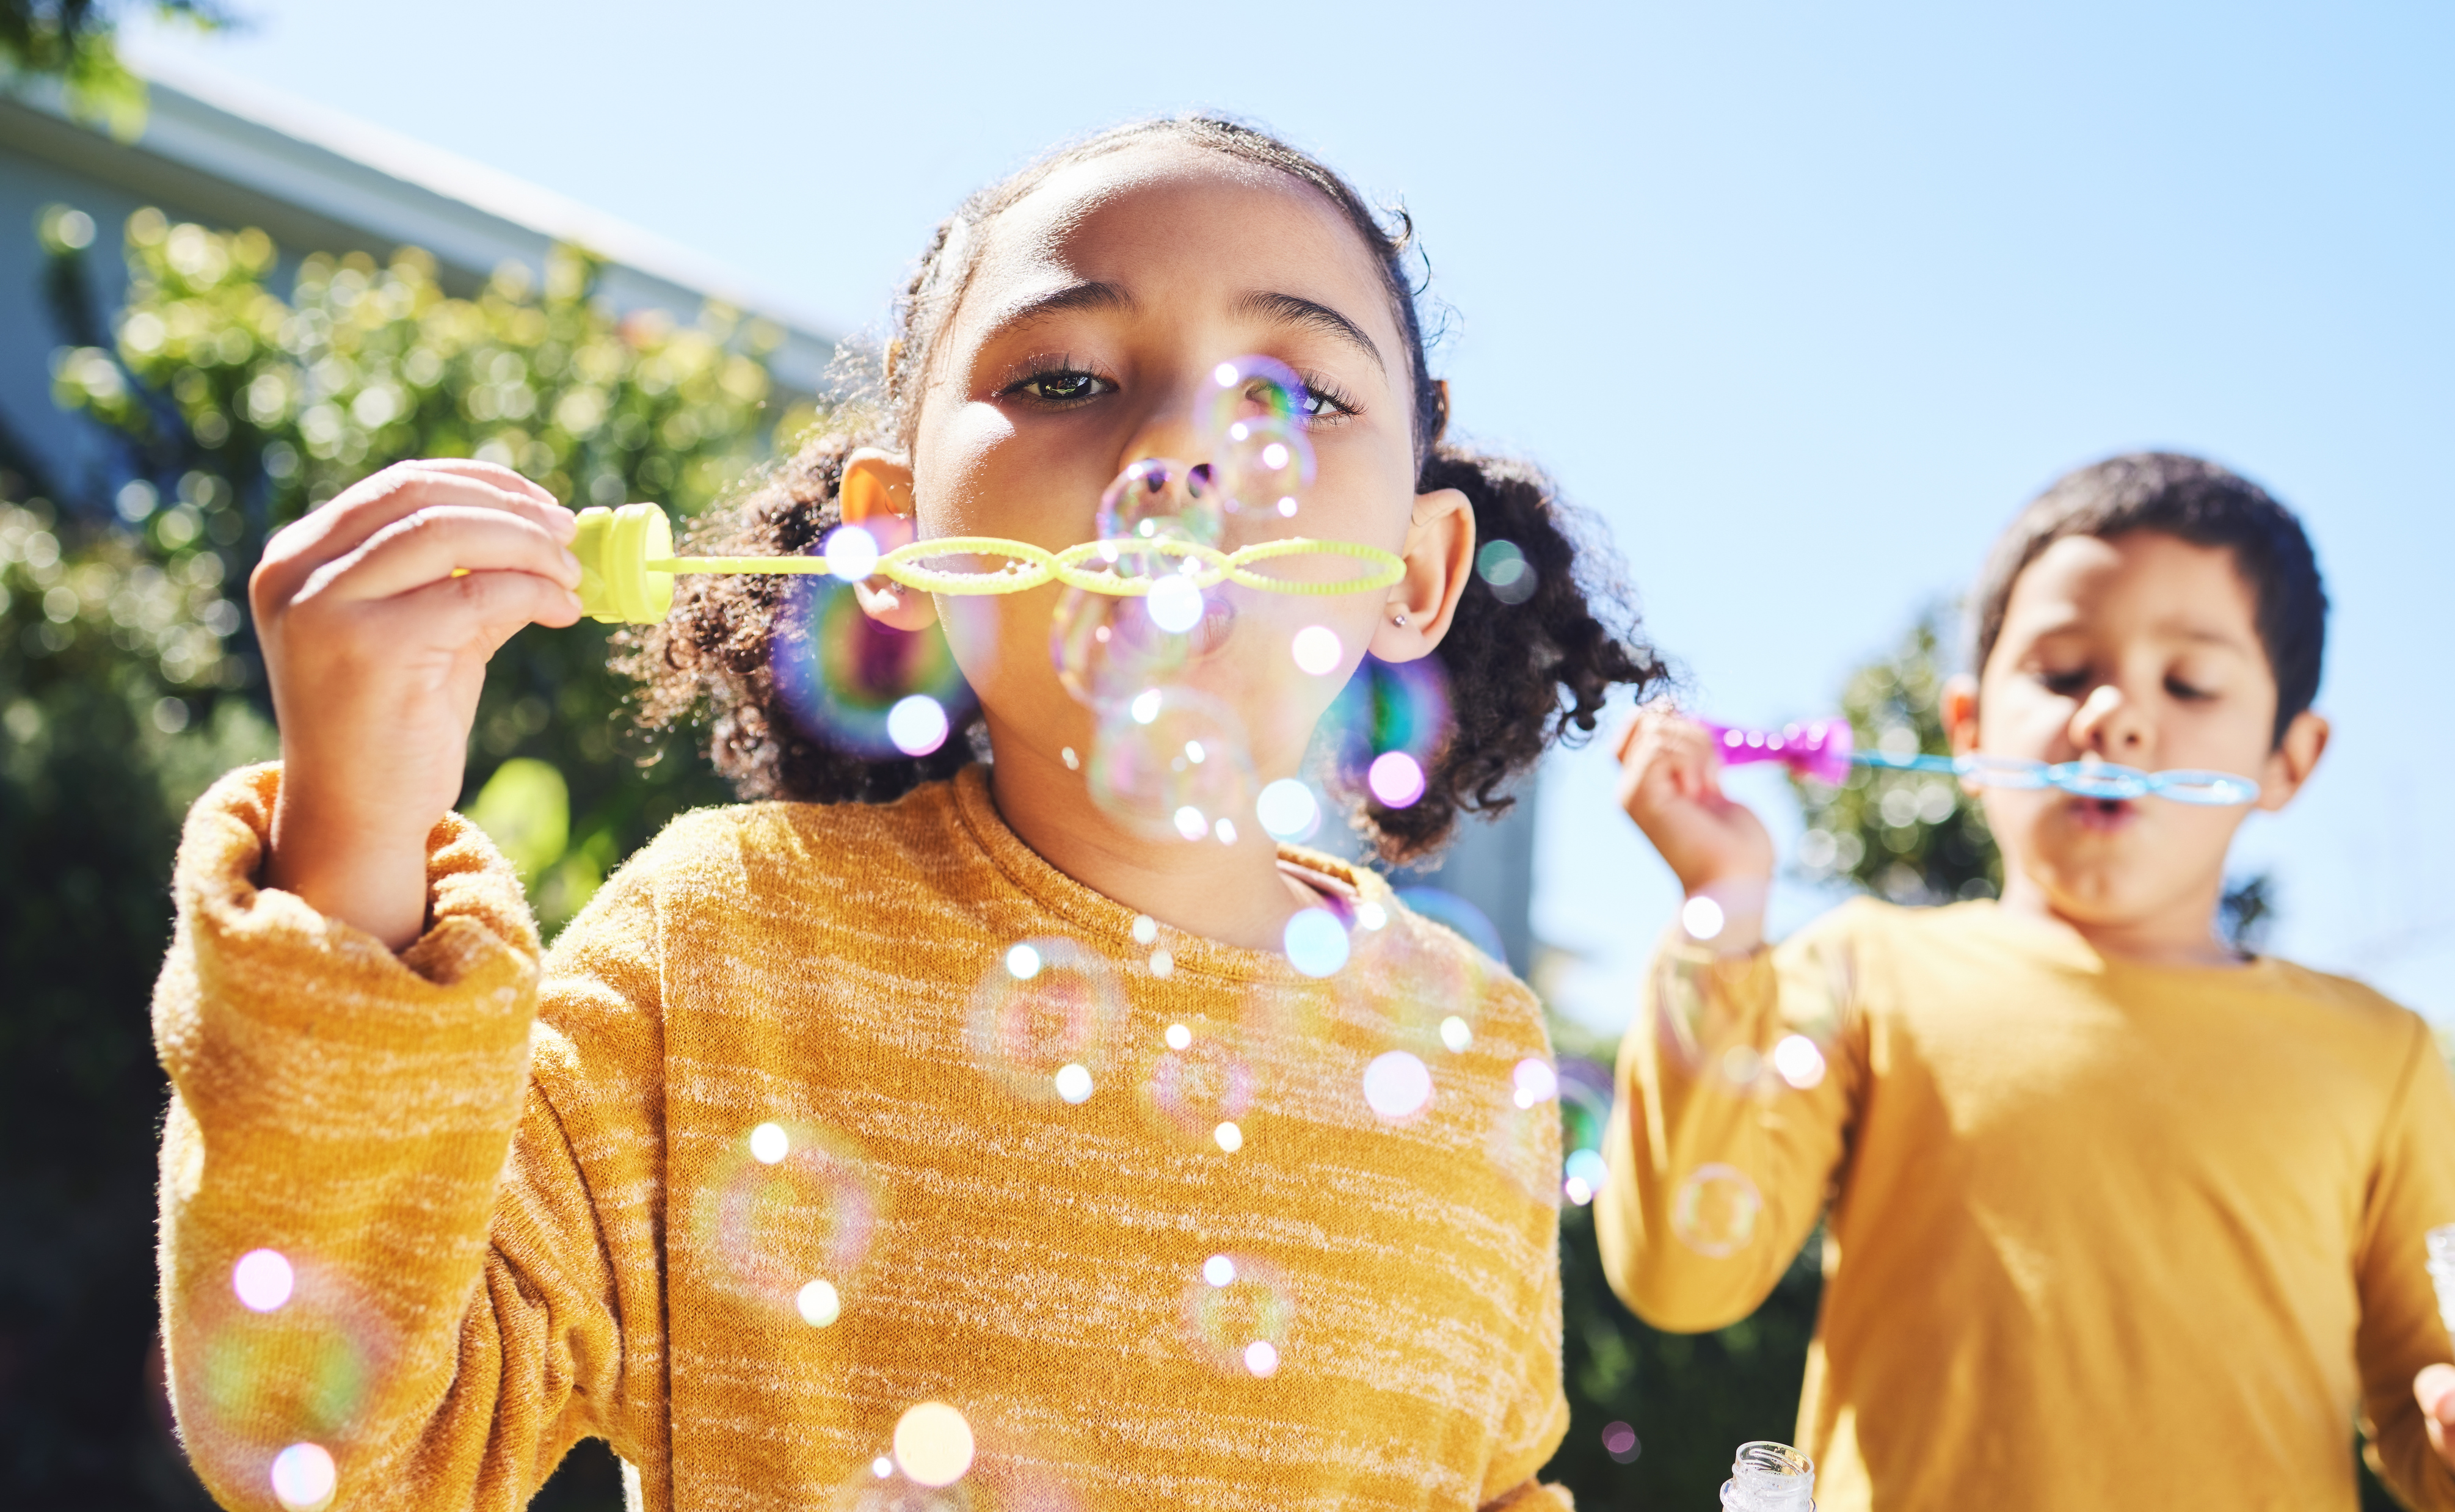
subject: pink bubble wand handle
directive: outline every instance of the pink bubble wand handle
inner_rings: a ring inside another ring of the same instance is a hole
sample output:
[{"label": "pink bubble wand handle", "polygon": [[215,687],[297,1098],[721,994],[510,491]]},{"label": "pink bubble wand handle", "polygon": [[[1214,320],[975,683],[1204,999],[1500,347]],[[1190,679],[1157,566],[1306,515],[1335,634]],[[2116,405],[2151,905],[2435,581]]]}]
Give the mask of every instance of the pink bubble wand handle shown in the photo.
[{"label": "pink bubble wand handle", "polygon": [[1754,730],[1700,720],[1714,739],[1724,765],[1734,766],[1778,761],[1798,776],[1836,787],[1846,781],[1853,764],[1854,741],[1851,726],[1846,718],[1831,717],[1784,726],[1779,732]]}]

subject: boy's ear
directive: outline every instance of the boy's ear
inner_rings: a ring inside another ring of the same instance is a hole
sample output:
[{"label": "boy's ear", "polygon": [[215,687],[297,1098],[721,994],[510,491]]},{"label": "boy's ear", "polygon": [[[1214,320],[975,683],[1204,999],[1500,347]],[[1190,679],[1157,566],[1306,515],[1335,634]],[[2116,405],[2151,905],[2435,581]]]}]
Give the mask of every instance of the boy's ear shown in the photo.
[{"label": "boy's ear", "polygon": [[1465,493],[1448,488],[1416,496],[1402,552],[1407,575],[1390,590],[1368,646],[1372,655],[1387,662],[1412,661],[1430,654],[1447,634],[1471,571],[1476,543],[1472,507]]},{"label": "boy's ear", "polygon": [[2256,807],[2272,812],[2283,810],[2313,773],[2326,747],[2332,730],[2324,717],[2306,709],[2293,718],[2261,773],[2261,794]]},{"label": "boy's ear", "polygon": [[[912,468],[905,456],[878,448],[864,447],[854,450],[844,460],[839,495],[842,522],[860,526],[878,539],[881,550],[889,550],[916,537]],[[875,621],[904,632],[923,629],[936,621],[936,604],[931,596],[875,575],[854,586],[856,598],[863,613]]]},{"label": "boy's ear", "polygon": [[1978,681],[1968,674],[1956,674],[1946,680],[1940,696],[1939,713],[1954,755],[1967,755],[1977,750],[1978,738]]}]

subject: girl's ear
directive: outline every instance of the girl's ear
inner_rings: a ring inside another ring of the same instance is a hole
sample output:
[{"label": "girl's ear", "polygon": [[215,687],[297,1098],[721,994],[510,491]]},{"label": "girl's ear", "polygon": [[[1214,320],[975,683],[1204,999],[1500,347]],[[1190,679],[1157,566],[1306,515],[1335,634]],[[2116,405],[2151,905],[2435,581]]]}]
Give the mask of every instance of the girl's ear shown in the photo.
[{"label": "girl's ear", "polygon": [[2331,729],[2326,718],[2307,709],[2294,717],[2261,772],[2261,794],[2256,807],[2272,812],[2283,810],[2311,776],[2328,744]]},{"label": "girl's ear", "polygon": [[1429,655],[1445,636],[1471,575],[1476,544],[1473,512],[1468,496],[1457,489],[1444,489],[1416,496],[1402,553],[1407,575],[1391,589],[1368,646],[1372,655],[1387,662],[1411,661]]},{"label": "girl's ear", "polygon": [[[841,519],[844,525],[858,525],[877,538],[881,551],[888,551],[916,537],[912,467],[902,454],[865,446],[850,453],[843,465],[839,494]],[[935,622],[937,610],[932,596],[875,575],[855,586],[856,598],[863,613],[877,622],[903,631],[918,631]]]}]

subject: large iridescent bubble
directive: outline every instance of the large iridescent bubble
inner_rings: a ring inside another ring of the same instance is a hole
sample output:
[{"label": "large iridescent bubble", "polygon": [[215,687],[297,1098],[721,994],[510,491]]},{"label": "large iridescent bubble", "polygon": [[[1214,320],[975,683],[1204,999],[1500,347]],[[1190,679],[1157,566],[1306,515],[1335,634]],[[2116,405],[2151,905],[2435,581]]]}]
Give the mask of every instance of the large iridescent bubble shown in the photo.
[{"label": "large iridescent bubble", "polygon": [[1138,1085],[1138,1100],[1147,1125],[1182,1148],[1233,1154],[1244,1145],[1244,1123],[1254,1102],[1257,1072],[1246,1050],[1244,1030],[1236,1024],[1205,1021],[1169,1024],[1159,1045],[1149,1054]]},{"label": "large iridescent bubble", "polygon": [[1107,1080],[1118,1024],[1124,1013],[1124,994],[1110,963],[1077,941],[1060,937],[1036,937],[1012,944],[985,970],[973,991],[965,1042],[976,1066],[1009,1091],[1031,1102],[1079,1104],[1094,1095]]},{"label": "large iridescent bubble", "polygon": [[1184,1284],[1182,1316],[1187,1341],[1195,1356],[1223,1375],[1253,1379],[1273,1378],[1288,1364],[1296,1312],[1293,1293],[1280,1268],[1266,1260],[1238,1251],[1210,1255]]},{"label": "large iridescent bubble", "polygon": [[1224,702],[1184,686],[1152,687],[1103,711],[1087,773],[1092,799],[1127,828],[1151,838],[1211,839],[1232,843],[1240,831],[1258,824],[1253,813],[1256,781],[1242,723]]},{"label": "large iridescent bubble", "polygon": [[1314,747],[1341,788],[1364,790],[1386,808],[1405,808],[1421,798],[1430,774],[1453,727],[1446,675],[1435,657],[1393,664],[1367,655],[1315,729]]},{"label": "large iridescent bubble", "polygon": [[1216,547],[1223,532],[1219,500],[1202,469],[1160,457],[1132,463],[1104,493],[1094,525],[1104,548],[1085,569],[1152,582],[1146,595],[1111,595],[1069,587],[1052,615],[1051,658],[1069,695],[1097,709],[1120,702],[1169,680],[1226,641],[1234,615],[1223,594],[1198,586],[1193,575],[1204,568],[1199,558],[1165,549],[1170,543]]},{"label": "large iridescent bubble", "polygon": [[766,1308],[780,1320],[797,1318],[809,1327],[832,1325],[859,1283],[885,1208],[885,1192],[858,1145],[842,1134],[806,1119],[777,1118],[745,1129],[720,1153],[704,1179],[697,1183],[685,1210],[690,1240],[721,1284]]},{"label": "large iridescent bubble", "polygon": [[1268,357],[1243,356],[1220,363],[1211,373],[1200,419],[1210,452],[1210,468],[1228,513],[1291,517],[1299,512],[1302,490],[1313,480],[1316,462],[1307,431],[1309,397],[1304,383],[1291,370]]},{"label": "large iridescent bubble", "polygon": [[906,633],[879,623],[861,611],[851,585],[830,575],[806,575],[785,579],[784,601],[771,642],[771,662],[779,694],[805,735],[835,749],[873,759],[925,755],[942,745],[950,730],[970,717],[974,697],[938,627]]}]

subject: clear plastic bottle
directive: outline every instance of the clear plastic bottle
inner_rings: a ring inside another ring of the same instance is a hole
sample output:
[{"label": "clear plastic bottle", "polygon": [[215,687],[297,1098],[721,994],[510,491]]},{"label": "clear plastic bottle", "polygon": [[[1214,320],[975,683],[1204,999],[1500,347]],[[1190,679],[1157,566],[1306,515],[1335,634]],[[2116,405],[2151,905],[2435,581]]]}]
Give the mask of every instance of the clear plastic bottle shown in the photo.
[{"label": "clear plastic bottle", "polygon": [[1742,1444],[1735,1454],[1731,1478],[1720,1489],[1720,1504],[1728,1512],[1814,1512],[1814,1464],[1805,1455],[1787,1445],[1767,1441]]}]

